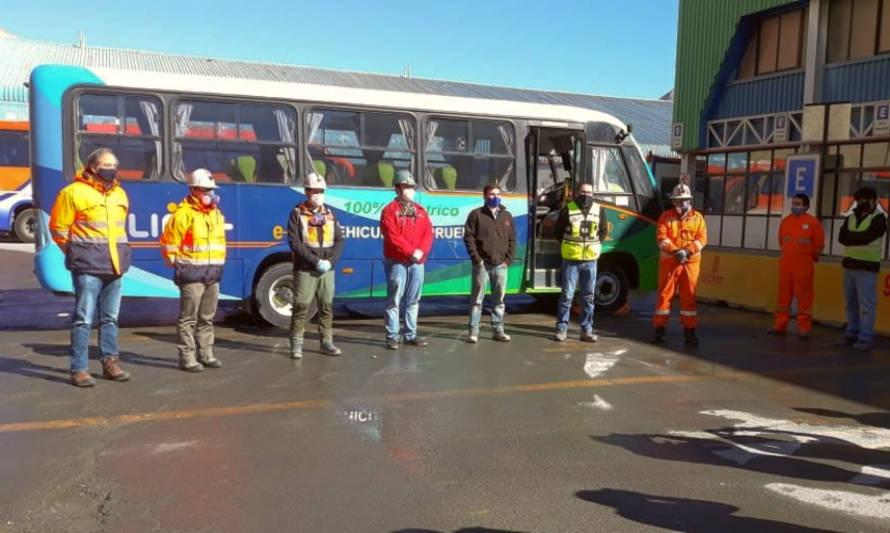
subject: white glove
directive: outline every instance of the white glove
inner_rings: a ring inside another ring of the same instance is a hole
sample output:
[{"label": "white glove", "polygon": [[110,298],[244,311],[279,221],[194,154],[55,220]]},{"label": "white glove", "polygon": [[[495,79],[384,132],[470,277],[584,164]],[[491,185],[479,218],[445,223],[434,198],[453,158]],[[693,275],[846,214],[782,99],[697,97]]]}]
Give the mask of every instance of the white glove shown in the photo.
[{"label": "white glove", "polygon": [[319,260],[317,264],[316,263],[316,268],[321,274],[325,273],[330,270],[332,265],[331,265],[330,261],[326,260]]},{"label": "white glove", "polygon": [[419,262],[423,257],[424,256],[424,252],[420,249],[416,249],[412,254],[412,258],[415,262]]}]

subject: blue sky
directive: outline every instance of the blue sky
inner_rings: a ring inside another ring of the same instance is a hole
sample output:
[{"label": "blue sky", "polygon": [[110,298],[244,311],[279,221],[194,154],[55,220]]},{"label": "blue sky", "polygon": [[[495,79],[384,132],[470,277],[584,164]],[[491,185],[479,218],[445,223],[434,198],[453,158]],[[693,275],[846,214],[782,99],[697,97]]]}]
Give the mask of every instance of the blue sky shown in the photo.
[{"label": "blue sky", "polygon": [[79,29],[84,31],[88,45],[139,49],[231,59],[274,62],[399,75],[409,64],[412,76],[510,86],[656,99],[673,87],[676,44],[677,0],[578,0],[548,1],[454,0],[415,2],[400,0],[293,1],[279,0],[131,0],[84,2],[45,0],[17,0],[4,3],[0,27],[21,38],[76,43]]}]

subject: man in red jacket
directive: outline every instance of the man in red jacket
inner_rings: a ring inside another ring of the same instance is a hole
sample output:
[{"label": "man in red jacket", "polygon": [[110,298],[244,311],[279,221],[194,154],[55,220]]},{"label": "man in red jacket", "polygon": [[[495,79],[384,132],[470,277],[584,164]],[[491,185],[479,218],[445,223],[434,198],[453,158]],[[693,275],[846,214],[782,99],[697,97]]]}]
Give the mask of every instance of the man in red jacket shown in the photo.
[{"label": "man in red jacket", "polygon": [[424,264],[432,246],[433,234],[431,220],[423,207],[413,201],[416,187],[414,179],[409,170],[401,170],[396,173],[393,182],[397,197],[383,209],[380,222],[384,243],[384,265],[387,278],[387,302],[385,314],[386,348],[397,351],[400,341],[400,305],[403,299],[405,303],[405,344],[415,346],[426,346],[429,342],[417,336],[416,325],[424,276]]}]

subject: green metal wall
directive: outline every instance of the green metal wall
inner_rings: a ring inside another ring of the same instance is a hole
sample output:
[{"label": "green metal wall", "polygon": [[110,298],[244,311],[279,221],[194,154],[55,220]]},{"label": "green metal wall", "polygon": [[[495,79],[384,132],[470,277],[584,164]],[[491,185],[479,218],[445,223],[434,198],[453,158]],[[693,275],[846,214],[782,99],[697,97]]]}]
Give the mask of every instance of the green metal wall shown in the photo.
[{"label": "green metal wall", "polygon": [[746,15],[793,2],[793,0],[680,0],[679,7],[677,48],[675,75],[675,95],[673,113],[673,122],[682,122],[684,126],[682,150],[698,149],[699,129],[701,112],[711,87],[723,61],[730,41],[736,30],[740,18]]}]

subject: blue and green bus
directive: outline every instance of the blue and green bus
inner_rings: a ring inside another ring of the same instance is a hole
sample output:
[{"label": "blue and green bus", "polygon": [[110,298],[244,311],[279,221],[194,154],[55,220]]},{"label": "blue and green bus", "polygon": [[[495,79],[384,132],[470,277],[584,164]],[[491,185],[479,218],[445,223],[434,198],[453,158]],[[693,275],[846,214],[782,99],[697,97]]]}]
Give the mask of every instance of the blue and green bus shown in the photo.
[{"label": "blue and green bus", "polygon": [[428,210],[435,228],[435,241],[428,260],[424,296],[456,296],[469,294],[471,267],[463,242],[463,225],[470,210],[482,204],[481,191],[485,183],[497,182],[517,225],[517,259],[509,270],[508,293],[555,292],[558,288],[559,249],[552,233],[556,213],[565,201],[567,191],[580,181],[592,182],[599,201],[606,205],[610,234],[601,258],[596,294],[600,307],[616,310],[626,302],[630,288],[654,289],[658,256],[654,243],[654,221],[660,210],[653,179],[628,128],[612,116],[585,108],[277,81],[256,68],[257,79],[46,65],[33,70],[30,81],[33,185],[38,223],[35,271],[43,287],[60,293],[72,290],[61,251],[48,236],[48,214],[60,189],[69,184],[88,153],[99,147],[110,147],[120,159],[119,177],[132,203],[126,229],[133,248],[133,266],[124,278],[124,297],[178,297],[178,291],[159,253],[158,240],[167,216],[185,193],[184,178],[193,168],[207,168],[217,177],[227,222],[228,258],[221,284],[222,298],[245,301],[249,309],[274,325],[288,325],[293,284],[286,226],[290,209],[304,198],[300,178],[313,169],[325,176],[328,184],[326,203],[336,210],[347,240],[336,274],[337,300],[373,300],[386,295],[379,217],[382,207],[394,198],[392,180],[397,169],[410,169],[419,180],[416,200]]}]

